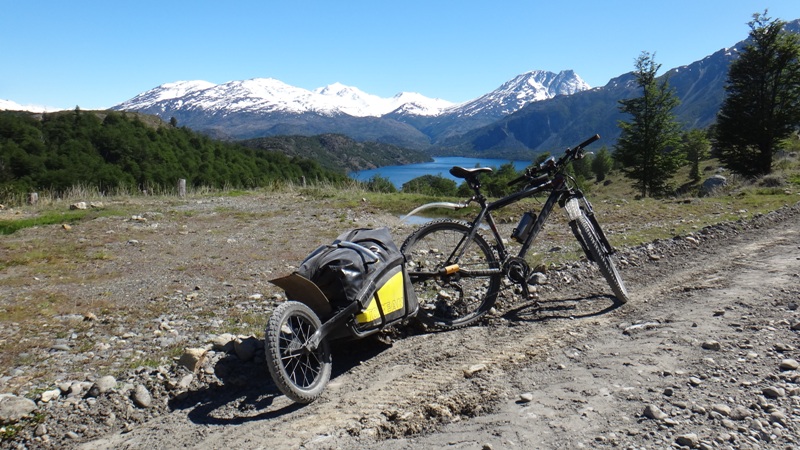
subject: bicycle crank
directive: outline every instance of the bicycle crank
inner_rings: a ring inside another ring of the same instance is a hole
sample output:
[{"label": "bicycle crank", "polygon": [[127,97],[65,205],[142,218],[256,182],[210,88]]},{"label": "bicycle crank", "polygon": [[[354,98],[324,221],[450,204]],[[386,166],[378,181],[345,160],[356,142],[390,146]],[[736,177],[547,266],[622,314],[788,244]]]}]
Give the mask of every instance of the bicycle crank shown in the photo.
[{"label": "bicycle crank", "polygon": [[503,270],[511,281],[518,284],[526,283],[531,270],[528,264],[524,259],[517,257],[510,257],[505,261]]}]

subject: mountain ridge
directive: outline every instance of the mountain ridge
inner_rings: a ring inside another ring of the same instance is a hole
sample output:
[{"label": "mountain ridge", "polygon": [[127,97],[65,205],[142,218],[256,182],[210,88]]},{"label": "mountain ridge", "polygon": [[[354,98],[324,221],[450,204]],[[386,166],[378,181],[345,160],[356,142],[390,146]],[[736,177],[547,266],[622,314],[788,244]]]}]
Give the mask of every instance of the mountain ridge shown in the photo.
[{"label": "mountain ridge", "polygon": [[[517,158],[573,145],[594,134],[601,134],[603,144],[613,145],[620,133],[617,122],[625,117],[619,110],[619,100],[641,95],[632,71],[611,79],[605,86],[595,88],[568,96],[562,96],[531,103],[494,123],[472,130],[439,143],[436,154],[453,154],[478,156],[487,155]],[[674,111],[678,121],[686,128],[704,128],[714,123],[725,94],[725,85],[729,66],[748,43],[746,39],[689,64],[669,69],[657,78],[660,82],[666,78],[681,103]],[[800,19],[787,22],[785,29],[790,32],[800,33]]]},{"label": "mountain ridge", "polygon": [[337,83],[313,90],[298,88],[272,78],[257,78],[214,85],[204,81],[186,81],[166,83],[111,108],[158,115],[165,121],[174,117],[179,123],[221,138],[245,139],[283,134],[311,135],[329,133],[342,133],[361,141],[370,140],[418,149],[428,148],[442,135],[462,133],[464,124],[470,129],[490,123],[531,102],[559,95],[567,95],[590,88],[574,71],[563,71],[558,74],[544,71],[530,71],[507,82],[494,91],[470,101],[459,104],[440,99],[432,99],[416,93],[402,92],[390,98],[383,98],[364,92],[357,88]]}]

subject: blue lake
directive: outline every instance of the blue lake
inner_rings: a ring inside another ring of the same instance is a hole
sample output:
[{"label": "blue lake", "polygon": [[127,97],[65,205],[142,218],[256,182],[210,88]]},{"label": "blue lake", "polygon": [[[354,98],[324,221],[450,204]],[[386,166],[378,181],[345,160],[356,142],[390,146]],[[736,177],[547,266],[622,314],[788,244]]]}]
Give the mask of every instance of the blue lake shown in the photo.
[{"label": "blue lake", "polygon": [[496,169],[505,164],[512,162],[515,168],[520,171],[530,165],[532,161],[512,161],[505,159],[498,159],[455,157],[435,157],[433,162],[393,166],[386,166],[375,169],[351,172],[350,177],[360,181],[367,181],[376,175],[389,179],[399,190],[405,182],[424,175],[438,175],[456,181],[459,185],[461,181],[448,173],[452,166],[459,166],[467,168],[482,167],[492,167]]}]

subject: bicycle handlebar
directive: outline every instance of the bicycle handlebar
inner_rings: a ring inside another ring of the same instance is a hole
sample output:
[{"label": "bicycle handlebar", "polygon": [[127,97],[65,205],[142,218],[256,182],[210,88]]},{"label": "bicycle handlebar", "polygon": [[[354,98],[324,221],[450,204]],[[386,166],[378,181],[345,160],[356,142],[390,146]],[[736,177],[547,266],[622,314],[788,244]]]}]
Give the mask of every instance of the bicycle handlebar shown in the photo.
[{"label": "bicycle handlebar", "polygon": [[577,146],[576,149],[581,149],[600,139],[600,135],[599,134],[595,134],[595,135],[586,140],[582,143]]},{"label": "bicycle handlebar", "polygon": [[[572,149],[568,148],[563,156],[555,163],[554,167],[557,168],[563,165],[570,157],[574,157],[587,146],[600,139],[600,134],[595,134],[595,135],[587,139]],[[543,169],[541,166],[533,171],[531,167],[526,168],[523,175],[507,183],[507,185],[511,186],[523,181],[533,179],[533,177],[539,173]]]}]

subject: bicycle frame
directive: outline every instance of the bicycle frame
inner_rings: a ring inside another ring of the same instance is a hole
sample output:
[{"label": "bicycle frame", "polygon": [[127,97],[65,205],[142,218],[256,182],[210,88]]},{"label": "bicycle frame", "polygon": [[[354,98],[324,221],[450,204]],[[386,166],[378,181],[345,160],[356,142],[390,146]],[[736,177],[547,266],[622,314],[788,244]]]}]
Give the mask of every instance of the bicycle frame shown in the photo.
[{"label": "bicycle frame", "polygon": [[[511,256],[503,243],[502,236],[492,215],[493,212],[522,200],[536,195],[546,191],[550,192],[535,221],[516,258],[524,258],[546,222],[557,203],[563,206],[566,201],[571,198],[578,198],[585,199],[580,191],[570,188],[567,183],[565,174],[557,174],[554,178],[540,185],[527,187],[517,192],[490,203],[482,194],[478,193],[473,199],[481,206],[481,210],[471,224],[472,231],[467,238],[472,239],[484,221],[489,225],[496,242],[496,248],[500,262],[504,262]],[[462,256],[458,255],[457,261]]]},{"label": "bicycle frame", "polygon": [[[405,240],[402,249],[413,269],[408,270],[412,283],[419,284],[431,311],[427,313],[436,326],[455,328],[474,322],[491,308],[499,290],[501,277],[520,287],[526,298],[532,298],[529,286],[533,270],[525,258],[557,204],[565,210],[569,227],[589,261],[596,263],[620,304],[628,301],[628,293],[611,257],[615,252],[596,219],[592,205],[577,186],[576,180],[566,172],[569,164],[584,157],[584,148],[601,137],[595,135],[573,148],[568,148],[560,158],[551,157],[537,165],[526,168],[523,174],[508,182],[507,186],[524,185],[518,191],[491,202],[481,191],[480,175],[493,171],[488,167],[466,168],[455,166],[449,170],[452,175],[465,181],[474,194],[468,201],[461,203],[440,202],[423,205],[414,209],[410,215],[429,208],[463,209],[475,201],[481,208],[469,223],[445,219],[421,226]],[[522,245],[516,255],[511,254],[511,248],[507,246],[493,216],[494,212],[522,200],[540,194],[547,197],[535,216],[534,211],[524,214],[511,237]],[[473,278],[485,278],[487,283],[473,282],[466,288],[460,282]],[[475,289],[477,297],[468,298],[465,289]],[[488,227],[490,232],[479,230]]]},{"label": "bicycle frame", "polygon": [[[565,207],[571,200],[580,201],[574,208],[576,212],[570,212],[570,208],[566,207],[572,228],[577,214],[583,213],[596,226],[603,244],[613,254],[613,250],[595,220],[592,206],[579,189],[572,187],[571,177],[558,170],[553,176],[538,184],[530,184],[521,190],[495,201],[491,202],[480,192],[478,184],[474,187],[475,195],[465,203],[436,202],[420,206],[407,215],[407,217],[425,209],[441,207],[453,209],[463,209],[475,200],[480,206],[480,210],[470,224],[471,231],[462,238],[448,259],[452,265],[448,270],[455,270],[465,276],[487,276],[495,273],[508,276],[513,281],[522,285],[523,289],[527,292],[527,285],[520,276],[513,276],[507,262],[513,259],[523,260],[552,212],[556,204]],[[547,191],[550,192],[518,254],[513,257],[503,243],[502,236],[492,215],[493,212],[522,200]],[[476,273],[467,269],[456,268],[466,250],[465,242],[471,242],[484,222],[488,225],[494,238],[496,250],[500,267]],[[434,273],[425,274],[418,273],[417,276],[440,276]],[[578,238],[582,248],[584,243]]]},{"label": "bicycle frame", "polygon": [[[443,207],[453,209],[460,209],[466,207],[473,201],[480,205],[480,210],[470,225],[470,232],[464,235],[448,259],[450,265],[442,269],[444,274],[459,273],[465,276],[490,276],[496,274],[506,275],[510,280],[521,285],[527,294],[527,276],[530,269],[524,259],[531,246],[557,203],[566,210],[569,217],[569,225],[587,256],[592,260],[592,255],[578,230],[576,223],[581,216],[585,216],[594,228],[600,243],[609,255],[615,252],[607,239],[595,217],[592,206],[580,190],[575,187],[575,180],[564,172],[566,167],[572,161],[582,158],[584,147],[599,139],[600,135],[595,135],[572,149],[568,148],[563,156],[557,160],[553,157],[548,158],[535,170],[527,169],[523,175],[508,183],[509,186],[526,180],[527,185],[519,191],[490,203],[481,192],[479,179],[480,173],[492,170],[488,168],[465,169],[460,167],[452,167],[451,174],[464,179],[475,194],[465,203],[436,202],[420,206],[411,212],[406,217],[428,208]],[[492,212],[524,199],[545,192],[550,192],[522,246],[517,256],[511,256],[506,248],[493,216]],[[472,242],[484,221],[488,224],[495,240],[495,247],[500,267],[477,271],[466,270],[459,267],[459,262],[466,251],[465,242]],[[418,274],[418,276],[438,276],[435,274]],[[539,172],[545,175],[534,178]]]}]

